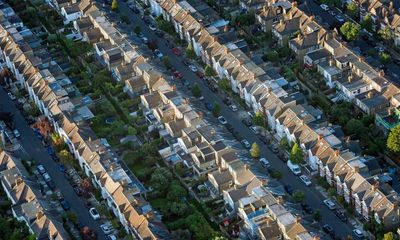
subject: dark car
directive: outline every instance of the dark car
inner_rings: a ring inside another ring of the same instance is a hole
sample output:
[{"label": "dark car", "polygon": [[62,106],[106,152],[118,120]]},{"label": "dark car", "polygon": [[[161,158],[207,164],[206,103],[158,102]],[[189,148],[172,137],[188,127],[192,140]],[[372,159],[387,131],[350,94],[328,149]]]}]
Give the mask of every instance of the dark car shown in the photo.
[{"label": "dark car", "polygon": [[70,209],[70,205],[69,204],[66,200],[62,200],[60,203],[61,207],[66,211],[68,211]]},{"label": "dark car", "polygon": [[234,130],[233,126],[229,124],[226,124],[225,127],[226,127],[228,131],[232,133]]},{"label": "dark car", "polygon": [[191,63],[189,61],[185,60],[183,60],[182,63],[187,66],[191,65]]},{"label": "dark car", "polygon": [[241,135],[238,133],[240,132],[234,131],[232,134],[236,140],[237,139],[239,141],[243,140],[242,139]]},{"label": "dark car", "polygon": [[162,31],[158,31],[158,29],[155,33],[159,38],[160,36],[160,38],[164,36],[164,33]]},{"label": "dark car", "polygon": [[223,99],[223,103],[224,103],[229,106],[230,104],[231,106],[232,102],[229,98],[225,98]]},{"label": "dark car", "polygon": [[287,184],[288,185],[284,185],[284,188],[289,195],[292,195],[294,192],[294,190],[292,186]]},{"label": "dark car", "polygon": [[48,185],[50,189],[54,190],[56,186],[55,185],[53,181],[49,181],[48,183],[47,181],[47,185]]},{"label": "dark car", "polygon": [[269,142],[269,140],[266,136],[260,135],[258,137],[260,141],[264,143],[264,144],[268,144]]},{"label": "dark car", "polygon": [[212,103],[206,102],[205,101],[205,106],[207,110],[211,111],[213,107]]},{"label": "dark car", "polygon": [[312,208],[307,204],[306,203],[302,203],[301,206],[306,213],[309,214],[313,214],[314,212]]},{"label": "dark car", "polygon": [[252,124],[252,120],[249,118],[244,118],[246,119],[242,119],[242,123],[246,125],[248,127],[250,127]]},{"label": "dark car", "polygon": [[328,224],[324,224],[326,225],[322,225],[324,226],[322,227],[325,232],[331,236],[334,237],[335,235],[333,228],[329,225]]},{"label": "dark car", "polygon": [[344,211],[339,209],[336,209],[335,211],[335,215],[343,222],[347,222],[347,217]]},{"label": "dark car", "polygon": [[75,192],[78,196],[82,196],[82,191],[80,187],[75,187],[73,188]]}]

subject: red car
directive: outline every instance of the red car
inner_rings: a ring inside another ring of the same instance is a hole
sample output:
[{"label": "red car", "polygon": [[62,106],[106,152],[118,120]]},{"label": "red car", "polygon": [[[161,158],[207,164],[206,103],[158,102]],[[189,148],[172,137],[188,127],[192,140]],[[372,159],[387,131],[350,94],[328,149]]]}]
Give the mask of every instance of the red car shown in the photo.
[{"label": "red car", "polygon": [[197,76],[203,79],[204,77],[204,73],[200,71],[197,71],[196,74]]},{"label": "red car", "polygon": [[176,71],[173,73],[175,77],[179,79],[183,78],[182,72],[181,74],[179,71]]},{"label": "red car", "polygon": [[180,49],[179,49],[175,47],[171,49],[173,50],[172,51],[175,55],[180,56],[181,56],[182,53],[181,53]]}]

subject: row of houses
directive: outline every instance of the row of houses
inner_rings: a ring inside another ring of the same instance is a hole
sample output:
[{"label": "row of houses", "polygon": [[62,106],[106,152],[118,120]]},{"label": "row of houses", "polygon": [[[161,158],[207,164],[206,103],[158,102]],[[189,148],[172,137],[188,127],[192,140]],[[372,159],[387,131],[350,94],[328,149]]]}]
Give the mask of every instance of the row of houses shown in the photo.
[{"label": "row of houses", "polygon": [[264,8],[256,12],[256,18],[259,24],[263,26],[264,31],[271,31],[281,46],[288,46],[297,56],[300,62],[307,67],[314,68],[322,75],[327,87],[337,89],[338,95],[334,100],[344,100],[353,102],[357,107],[367,114],[376,116],[377,124],[387,132],[392,128],[399,123],[397,112],[399,105],[400,93],[399,88],[386,78],[383,71],[377,71],[361,56],[348,47],[346,43],[340,40],[336,31],[329,31],[323,28],[314,18],[314,16],[309,16],[302,10],[304,6],[291,5],[284,1],[268,1]]},{"label": "row of houses", "polygon": [[0,57],[15,76],[17,84],[26,89],[30,98],[45,116],[49,119],[55,130],[66,143],[86,175],[90,177],[94,185],[99,189],[108,206],[122,224],[126,232],[140,239],[169,239],[169,234],[162,222],[160,216],[153,210],[151,205],[141,196],[146,190],[136,177],[122,167],[120,158],[113,150],[105,139],[99,139],[90,128],[88,122],[93,116],[89,108],[93,102],[89,96],[83,96],[68,77],[64,74],[64,70],[52,59],[51,55],[31,30],[26,27],[17,28],[9,25],[5,16],[1,13],[0,40]]},{"label": "row of houses", "polygon": [[44,239],[63,240],[70,239],[69,235],[63,227],[63,223],[58,211],[52,207],[52,206],[41,192],[41,187],[34,176],[30,176],[20,159],[13,156],[0,148],[0,177],[1,185],[12,205],[11,210],[14,217],[19,221],[25,223],[31,233],[35,235],[36,239]]},{"label": "row of houses", "polygon": [[[213,67],[220,77],[229,79],[233,91],[238,93],[253,110],[264,113],[268,125],[279,139],[285,138],[292,143],[297,141],[305,153],[307,164],[337,190],[338,194],[344,196],[347,203],[354,206],[357,214],[368,220],[371,216],[388,229],[397,227],[399,223],[398,194],[385,182],[380,181],[381,177],[372,173],[368,166],[368,159],[353,152],[348,140],[343,138],[338,130],[328,124],[319,110],[305,104],[301,94],[286,88],[269,75],[269,71],[259,67],[233,42],[220,43],[219,32],[210,27],[213,23],[204,24],[196,19],[201,11],[187,1],[159,0],[150,0],[149,4],[154,14],[162,16],[173,24],[179,36],[193,46],[197,55],[207,64]],[[357,79],[356,75],[369,82],[370,88],[378,92],[386,99],[387,107],[397,107],[396,99],[399,92],[398,88],[385,79],[382,73],[378,73],[348,49],[345,44],[336,38],[336,34],[323,29],[311,16],[307,16],[296,4],[283,1],[269,1],[258,13],[257,19],[262,21],[262,25],[266,30],[271,29],[280,44],[288,44],[294,52],[304,56],[304,61],[310,65],[308,57],[317,51],[328,54],[315,54],[318,58],[312,59],[311,64],[321,64],[328,61],[330,68],[348,68],[354,76],[349,80]],[[227,190],[223,188],[230,189],[243,181],[235,179],[235,176],[246,176],[246,174],[235,175],[236,165],[223,168],[226,161],[222,160],[222,165],[214,164],[220,169],[207,174],[215,191],[223,193],[227,203],[233,209],[239,205],[237,201],[250,192],[241,189]],[[202,138],[197,138],[200,143],[183,134],[181,148],[187,149],[186,145],[191,146],[202,143]],[[201,156],[201,160],[206,159],[202,146],[194,148],[196,156]],[[361,102],[372,102],[374,96],[370,96]],[[249,186],[259,183],[250,180]],[[336,54],[336,58],[329,58],[329,54]],[[370,114],[378,111],[371,108]],[[300,37],[292,38],[301,32]],[[202,153],[196,155],[197,149]],[[199,130],[193,130],[196,134]]]},{"label": "row of houses", "polygon": [[[191,107],[188,100],[181,96],[174,87],[165,79],[169,79],[163,71],[147,62],[143,57],[139,57],[129,62],[121,61],[119,65],[114,65],[111,70],[116,81],[125,81],[126,89],[135,95],[140,95],[142,109],[152,129],[159,129],[161,135],[168,139],[177,139],[171,142],[171,146],[160,150],[161,156],[168,162],[172,164],[182,162],[198,176],[207,176],[209,180],[207,185],[214,197],[222,196],[227,204],[227,214],[236,215],[240,209],[246,209],[241,215],[246,222],[245,228],[249,230],[252,236],[258,236],[264,239],[279,238],[292,239],[313,239],[297,218],[285,209],[282,202],[275,199],[264,187],[262,181],[255,176],[246,164],[241,161],[237,152],[225,145],[222,138],[217,132],[215,128],[202,119],[202,114]],[[76,21],[76,26],[82,26],[84,22],[91,20],[92,26],[84,29],[79,27],[81,34],[86,35],[88,31],[101,31],[103,40],[115,42],[110,35],[114,30],[118,32],[115,28],[108,31],[102,31],[103,26],[112,24],[102,22],[102,14],[95,4],[89,4],[82,8],[83,17]],[[134,89],[132,86],[140,85],[139,82],[145,82],[147,87]],[[100,40],[92,43],[95,49],[104,41]],[[113,43],[110,48],[118,48],[117,44]],[[97,56],[101,58],[101,52],[96,51]]]}]

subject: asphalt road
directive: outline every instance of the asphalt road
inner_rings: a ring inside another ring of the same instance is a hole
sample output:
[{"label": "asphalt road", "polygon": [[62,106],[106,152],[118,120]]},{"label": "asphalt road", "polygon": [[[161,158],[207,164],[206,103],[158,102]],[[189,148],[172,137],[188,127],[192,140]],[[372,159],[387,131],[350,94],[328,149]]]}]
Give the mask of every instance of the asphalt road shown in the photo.
[{"label": "asphalt road", "polygon": [[71,210],[73,212],[77,215],[78,219],[83,225],[88,226],[96,231],[99,239],[106,239],[106,237],[100,228],[100,223],[92,219],[87,208],[86,208],[82,199],[76,195],[72,187],[68,181],[64,176],[65,175],[58,170],[58,165],[48,154],[46,149],[42,146],[41,142],[37,139],[32,130],[14,104],[8,96],[6,92],[0,87],[0,111],[5,111],[14,113],[14,121],[15,127],[21,134],[20,144],[29,155],[36,160],[37,164],[42,164],[52,179],[56,186],[61,192],[63,195],[65,200],[70,204]]},{"label": "asphalt road", "polygon": [[[182,73],[185,79],[187,79],[191,84],[198,83],[202,91],[202,94],[207,102],[217,102],[221,107],[221,113],[240,135],[251,143],[256,142],[261,146],[262,157],[266,157],[271,163],[272,167],[282,172],[283,176],[282,181],[285,184],[290,184],[294,189],[298,189],[304,192],[306,196],[306,202],[314,209],[320,209],[322,217],[321,225],[328,223],[334,228],[337,236],[344,237],[351,234],[353,228],[350,224],[346,224],[340,221],[333,212],[328,209],[323,203],[323,196],[313,187],[306,187],[302,181],[298,177],[293,175],[284,162],[278,159],[278,157],[269,150],[246,126],[242,124],[240,116],[234,112],[231,111],[222,101],[221,97],[207,88],[203,81],[186,66],[182,62],[183,58],[175,56],[170,49],[165,46],[165,38],[158,38],[153,31],[148,28],[139,15],[134,14],[128,7],[126,3],[122,1],[120,4],[120,12],[119,14],[128,16],[132,24],[128,28],[132,29],[136,26],[140,26],[141,30],[148,39],[158,39],[158,48],[164,55],[169,57],[172,66]],[[178,82],[181,80],[174,80]]]}]

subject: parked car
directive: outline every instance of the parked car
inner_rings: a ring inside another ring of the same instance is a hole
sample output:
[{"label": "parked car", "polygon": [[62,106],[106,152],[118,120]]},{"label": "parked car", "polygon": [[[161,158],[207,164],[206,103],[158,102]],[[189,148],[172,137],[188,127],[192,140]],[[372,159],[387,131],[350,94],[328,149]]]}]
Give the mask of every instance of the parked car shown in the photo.
[{"label": "parked car", "polygon": [[287,160],[287,165],[290,170],[291,170],[293,174],[297,176],[301,174],[301,170],[299,165],[293,163],[289,160],[288,162]]},{"label": "parked car", "polygon": [[183,79],[182,81],[183,85],[189,89],[190,89],[190,83],[187,79]]},{"label": "parked car", "polygon": [[331,210],[335,210],[336,208],[336,204],[330,199],[326,199],[322,202]]},{"label": "parked car", "polygon": [[224,103],[229,106],[230,104],[231,106],[232,101],[231,103],[231,99],[228,98],[224,98],[223,100],[223,104]]},{"label": "parked car", "polygon": [[260,135],[258,137],[260,141],[264,143],[264,144],[268,144],[270,142],[268,138],[266,136]]},{"label": "parked car", "polygon": [[269,168],[270,166],[270,162],[265,158],[260,158],[260,162],[263,167],[265,168]]},{"label": "parked car", "polygon": [[322,226],[324,227],[322,227],[324,231],[332,237],[334,237],[335,234],[333,229],[330,225],[326,224],[324,225]]},{"label": "parked car", "polygon": [[278,145],[274,144],[271,146],[272,153],[273,152],[274,153],[278,153],[279,152],[279,148]]},{"label": "parked car", "polygon": [[256,126],[251,126],[249,127],[252,132],[257,135],[260,133],[259,128]]},{"label": "parked car", "polygon": [[363,232],[359,229],[353,229],[352,232],[353,237],[356,239],[361,240],[365,239]]},{"label": "parked car", "polygon": [[175,55],[179,56],[183,55],[182,54],[179,48],[175,47],[171,49],[173,50],[172,51]]},{"label": "parked car", "polygon": [[205,101],[205,106],[207,110],[211,111],[213,107],[212,103],[206,102]]},{"label": "parked car", "polygon": [[78,196],[82,196],[82,191],[80,187],[75,187],[73,188],[75,192]]},{"label": "parked car", "polygon": [[219,116],[218,119],[219,122],[224,125],[227,124],[227,120],[222,116]]},{"label": "parked car", "polygon": [[162,52],[157,49],[154,50],[154,55],[158,57],[158,58],[162,58],[163,56],[163,54],[161,53]]},{"label": "parked car", "polygon": [[182,63],[187,66],[191,65],[191,63],[190,62],[186,60],[182,60]]},{"label": "parked car", "polygon": [[338,14],[338,16],[337,14],[335,18],[340,22],[344,22],[345,20],[345,18],[341,15]]},{"label": "parked car", "polygon": [[181,79],[183,78],[182,72],[181,74],[179,71],[176,71],[173,73],[176,78]]},{"label": "parked car", "polygon": [[241,135],[238,133],[240,132],[234,131],[232,134],[236,140],[241,141],[242,139]]},{"label": "parked car", "polygon": [[45,182],[50,182],[51,180],[51,178],[47,172],[46,171],[43,175],[42,173],[42,176]]},{"label": "parked car", "polygon": [[229,124],[225,124],[225,128],[226,127],[228,131],[232,133],[234,130],[233,126]]},{"label": "parked car", "polygon": [[89,209],[89,212],[91,216],[94,220],[96,220],[100,219],[100,216],[96,209],[93,207]]},{"label": "parked car", "polygon": [[304,211],[308,214],[313,214],[314,212],[312,208],[307,204],[305,203],[301,203],[301,206]]},{"label": "parked car", "polygon": [[50,180],[49,182],[46,182],[47,184],[50,189],[54,190],[56,186],[55,186],[54,182]]},{"label": "parked car", "polygon": [[64,164],[60,164],[59,167],[59,171],[64,173],[65,171],[66,173],[66,169]]},{"label": "parked car", "polygon": [[306,176],[305,175],[301,175],[300,178],[303,183],[307,186],[311,186],[312,184],[311,180]]},{"label": "parked car", "polygon": [[16,100],[16,97],[10,92],[8,92],[8,96],[9,96],[11,100]]},{"label": "parked car", "polygon": [[14,129],[13,132],[14,136],[17,138],[21,137],[21,136],[18,130],[16,129]]},{"label": "parked car", "polygon": [[143,36],[144,37],[141,37],[142,42],[146,44],[148,43],[148,38]]},{"label": "parked car", "polygon": [[292,186],[287,184],[283,186],[285,187],[284,188],[288,194],[292,195],[294,192],[294,190]]},{"label": "parked car", "polygon": [[252,120],[249,118],[244,118],[243,120],[242,118],[242,123],[248,127],[250,127],[252,124]]},{"label": "parked car", "polygon": [[328,5],[324,4],[321,4],[320,6],[323,10],[328,11],[329,9]]},{"label": "parked car", "polygon": [[157,30],[155,33],[158,37],[162,38],[164,35],[165,34],[161,31]]},{"label": "parked car", "polygon": [[46,173],[46,171],[43,165],[39,164],[41,165],[39,165],[36,167],[39,173],[42,175],[45,173]]},{"label": "parked car", "polygon": [[230,107],[229,108],[234,112],[236,112],[238,109],[236,105],[232,104],[228,106]]},{"label": "parked car", "polygon": [[346,214],[343,210],[337,209],[335,211],[335,215],[343,222],[347,222],[348,218],[347,220],[347,216]]},{"label": "parked car", "polygon": [[61,207],[66,211],[68,211],[70,209],[70,205],[69,204],[66,200],[62,200],[60,203]]},{"label": "parked car", "polygon": [[199,78],[203,79],[205,76],[203,72],[201,71],[197,71],[196,74]]},{"label": "parked car", "polygon": [[245,139],[244,138],[241,142],[243,146],[247,149],[250,149],[251,147],[250,143]]},{"label": "parked car", "polygon": [[150,24],[149,23],[149,27],[152,31],[156,31],[157,29],[154,25]]},{"label": "parked car", "polygon": [[198,71],[197,67],[193,65],[190,65],[188,66],[192,72],[197,72]]},{"label": "parked car", "polygon": [[107,235],[112,233],[114,231],[114,227],[113,229],[112,225],[108,224],[104,224],[100,225],[101,230]]}]

